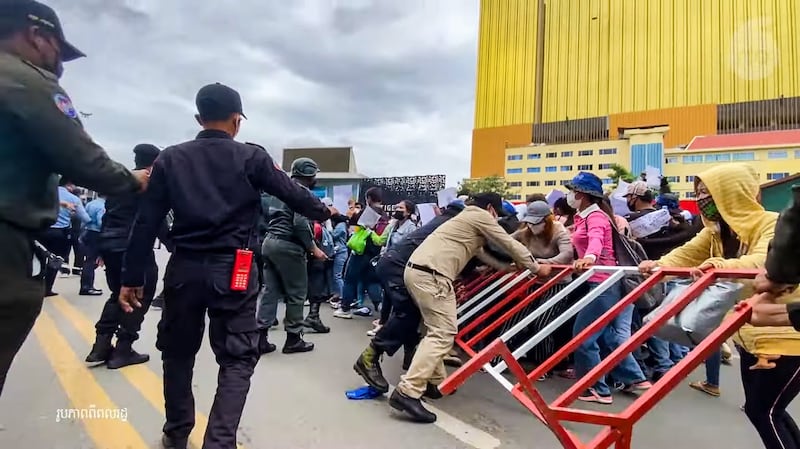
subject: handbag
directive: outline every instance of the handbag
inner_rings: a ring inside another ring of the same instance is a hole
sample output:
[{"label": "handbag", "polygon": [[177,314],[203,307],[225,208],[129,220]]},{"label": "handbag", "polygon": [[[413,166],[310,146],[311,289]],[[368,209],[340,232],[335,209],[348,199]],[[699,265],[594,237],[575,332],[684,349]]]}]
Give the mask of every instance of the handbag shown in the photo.
[{"label": "handbag", "polygon": [[[727,314],[741,297],[743,292],[743,287],[741,283],[726,281],[718,281],[705,290],[682,310],[672,317],[656,332],[655,336],[670,342],[686,346],[696,346],[711,334],[722,322]],[[670,291],[660,306],[646,316],[643,321],[645,324],[650,322],[666,308],[677,300],[694,281],[680,280],[669,282]]]},{"label": "handbag", "polygon": [[357,255],[363,255],[367,245],[367,241],[372,231],[365,228],[361,228],[351,236],[347,242],[347,247],[351,250]]}]

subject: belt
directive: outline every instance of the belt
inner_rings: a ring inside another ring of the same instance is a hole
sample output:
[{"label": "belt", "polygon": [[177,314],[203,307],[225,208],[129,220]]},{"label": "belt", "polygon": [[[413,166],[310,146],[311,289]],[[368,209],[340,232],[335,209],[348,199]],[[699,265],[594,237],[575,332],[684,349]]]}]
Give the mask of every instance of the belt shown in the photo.
[{"label": "belt", "polygon": [[406,267],[419,271],[424,272],[429,274],[441,276],[447,278],[446,276],[439,272],[438,271],[426,266],[418,265],[408,262],[406,265]]}]

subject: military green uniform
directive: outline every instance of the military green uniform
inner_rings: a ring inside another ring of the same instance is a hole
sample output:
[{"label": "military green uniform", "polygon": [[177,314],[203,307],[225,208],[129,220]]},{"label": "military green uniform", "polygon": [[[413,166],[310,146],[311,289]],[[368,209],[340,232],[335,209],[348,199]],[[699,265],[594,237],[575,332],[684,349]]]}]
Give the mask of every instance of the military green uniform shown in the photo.
[{"label": "military green uniform", "polygon": [[45,230],[55,222],[59,207],[57,186],[60,174],[84,187],[107,194],[129,193],[138,189],[138,182],[125,167],[109,159],[106,153],[84,131],[76,109],[54,75],[13,55],[0,51],[0,246],[4,254],[0,258],[0,393],[12,361],[31,329],[41,309],[44,293],[43,267],[34,262],[34,240],[38,232]]}]

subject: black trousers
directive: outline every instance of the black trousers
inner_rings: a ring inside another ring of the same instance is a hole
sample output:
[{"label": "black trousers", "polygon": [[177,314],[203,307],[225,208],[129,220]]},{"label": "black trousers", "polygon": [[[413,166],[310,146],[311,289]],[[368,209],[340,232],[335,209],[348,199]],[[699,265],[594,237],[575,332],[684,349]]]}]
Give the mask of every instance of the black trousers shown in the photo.
[{"label": "black trousers", "polygon": [[177,249],[171,258],[166,270],[162,318],[158,325],[157,348],[162,352],[166,421],[163,432],[174,438],[187,438],[195,424],[195,406],[192,385],[194,363],[204,335],[206,312],[209,318],[209,340],[219,366],[217,391],[209,416],[203,449],[230,449],[236,447],[236,433],[250,386],[250,378],[259,359],[256,314],[258,279],[254,262],[251,270],[249,288],[244,292],[230,291],[230,282],[234,259],[233,255],[190,253]]},{"label": "black trousers", "polygon": [[765,370],[752,370],[748,368],[757,362],[757,357],[739,348],[741,359],[741,374],[745,395],[745,412],[751,422],[758,432],[766,449],[800,449],[800,430],[795,422],[785,409],[800,392],[800,356],[783,356],[775,361],[777,368]]},{"label": "black trousers", "polygon": [[[69,256],[71,245],[69,228],[49,228],[38,237],[39,242],[51,252],[63,258],[67,262]],[[45,284],[46,292],[52,292],[55,281],[59,271],[59,268],[47,268],[45,275]]]},{"label": "black trousers", "polygon": [[117,335],[118,342],[136,342],[144,318],[154,297],[158,279],[158,267],[152,252],[145,273],[144,295],[141,308],[136,308],[130,313],[123,312],[118,302],[121,285],[121,275],[124,252],[116,252],[102,251],[101,254],[105,263],[106,280],[110,290],[110,295],[104,306],[100,317],[95,326],[97,335]]},{"label": "black trousers", "polygon": [[95,273],[97,266],[97,261],[100,256],[98,245],[98,242],[100,233],[95,231],[86,231],[82,237],[82,243],[85,261],[82,266],[81,277],[81,290],[89,290],[94,288]]},{"label": "black trousers", "polygon": [[377,274],[384,290],[384,304],[391,304],[393,313],[376,334],[372,341],[373,346],[391,356],[402,347],[413,348],[419,343],[421,337],[419,331],[421,320],[421,313],[405,286],[402,275],[403,267],[389,267],[379,263],[377,267]]},{"label": "black trousers", "polygon": [[0,222],[0,246],[4,254],[0,258],[0,394],[1,396],[7,374],[17,353],[29,334],[41,310],[45,291],[44,282],[44,272],[34,278],[32,273],[33,241],[27,233]]}]

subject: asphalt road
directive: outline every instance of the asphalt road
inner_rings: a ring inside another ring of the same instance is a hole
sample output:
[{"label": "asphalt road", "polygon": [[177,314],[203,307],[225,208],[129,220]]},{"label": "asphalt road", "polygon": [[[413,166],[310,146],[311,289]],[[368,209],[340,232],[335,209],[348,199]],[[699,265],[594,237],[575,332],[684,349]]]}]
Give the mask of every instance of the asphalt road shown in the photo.
[{"label": "asphalt road", "polygon": [[[353,361],[367,343],[371,319],[357,318],[350,321],[333,319],[329,308],[323,308],[323,318],[332,328],[331,334],[307,336],[318,346],[309,354],[285,355],[278,352],[262,357],[252,380],[252,386],[239,431],[240,446],[249,449],[340,449],[406,448],[487,449],[560,448],[552,434],[486,374],[477,374],[453,395],[434,404],[440,420],[434,425],[415,425],[390,412],[386,400],[349,401],[343,393],[362,384],[352,369]],[[71,449],[129,449],[158,448],[163,422],[163,403],[160,360],[154,345],[160,310],[149,311],[136,349],[152,354],[150,363],[116,371],[86,367],[83,361],[94,337],[94,326],[106,297],[78,297],[78,277],[57,280],[56,289],[62,296],[47,299],[38,323],[15,361],[0,402],[0,448]],[[743,401],[736,362],[733,367],[722,367],[722,398],[710,398],[685,386],[678,387],[635,427],[633,448],[670,449],[675,447],[745,449],[761,448],[759,439],[739,407]],[[196,362],[194,385],[198,418],[192,442],[199,448],[216,384],[217,369],[211,349],[205,343]],[[560,379],[537,384],[544,396],[551,399],[566,388],[568,382]],[[400,357],[384,359],[384,371],[389,382],[396,383],[400,374]],[[587,440],[596,430],[589,427],[570,427]],[[608,411],[620,410],[629,400],[619,395]],[[102,270],[98,270],[97,287],[106,289]],[[276,332],[274,341],[282,345],[283,332]],[[83,410],[87,418],[76,418],[74,409]],[[106,418],[90,417],[97,414],[112,413]],[[166,254],[159,254],[160,263],[165,264]],[[694,373],[692,380],[703,378],[701,373]]]}]

